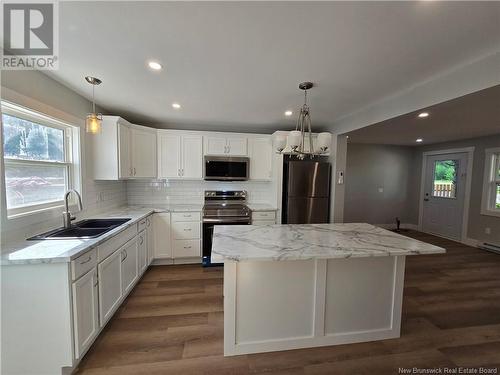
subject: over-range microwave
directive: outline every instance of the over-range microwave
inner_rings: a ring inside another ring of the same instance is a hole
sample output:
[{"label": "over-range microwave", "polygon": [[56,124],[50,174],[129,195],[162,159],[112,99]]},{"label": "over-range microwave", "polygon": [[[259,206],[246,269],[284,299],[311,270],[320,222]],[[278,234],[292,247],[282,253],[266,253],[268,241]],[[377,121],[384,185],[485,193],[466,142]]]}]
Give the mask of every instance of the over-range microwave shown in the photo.
[{"label": "over-range microwave", "polygon": [[204,163],[204,180],[229,181],[244,181],[249,179],[249,157],[235,157],[213,156],[205,156]]}]

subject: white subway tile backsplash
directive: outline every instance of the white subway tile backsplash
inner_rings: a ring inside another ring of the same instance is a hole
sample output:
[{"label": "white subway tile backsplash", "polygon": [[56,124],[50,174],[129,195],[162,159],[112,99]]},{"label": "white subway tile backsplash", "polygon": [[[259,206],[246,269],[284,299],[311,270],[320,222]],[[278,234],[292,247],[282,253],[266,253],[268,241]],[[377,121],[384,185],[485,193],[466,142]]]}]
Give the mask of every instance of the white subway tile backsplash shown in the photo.
[{"label": "white subway tile backsplash", "polygon": [[275,197],[272,182],[256,182],[252,181],[240,182],[197,181],[163,180],[139,181],[133,181],[131,180],[127,182],[127,199],[129,205],[156,204],[199,204],[203,203],[204,195],[204,190],[246,190],[248,193],[248,201],[252,203],[272,203]]}]

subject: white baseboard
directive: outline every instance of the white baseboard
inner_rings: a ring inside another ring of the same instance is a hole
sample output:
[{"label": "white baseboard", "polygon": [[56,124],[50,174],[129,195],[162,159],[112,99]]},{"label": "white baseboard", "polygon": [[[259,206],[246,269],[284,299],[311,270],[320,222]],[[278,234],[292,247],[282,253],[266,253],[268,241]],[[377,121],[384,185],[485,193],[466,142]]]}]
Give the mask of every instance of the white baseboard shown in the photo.
[{"label": "white baseboard", "polygon": [[201,257],[190,257],[188,258],[179,258],[175,259],[169,258],[161,258],[153,259],[152,263],[151,264],[152,266],[161,265],[183,264],[201,264]]}]

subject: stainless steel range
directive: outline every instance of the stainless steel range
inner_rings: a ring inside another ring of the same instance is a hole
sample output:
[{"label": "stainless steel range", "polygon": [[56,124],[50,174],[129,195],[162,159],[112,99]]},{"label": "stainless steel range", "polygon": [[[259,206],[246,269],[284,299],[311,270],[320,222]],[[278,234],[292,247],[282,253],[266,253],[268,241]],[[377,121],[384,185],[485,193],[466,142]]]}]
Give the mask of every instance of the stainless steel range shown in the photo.
[{"label": "stainless steel range", "polygon": [[213,231],[215,225],[247,225],[251,223],[251,210],[246,206],[247,198],[247,192],[243,190],[241,191],[205,191],[204,205],[203,210],[203,252],[202,263],[204,267],[209,266],[220,265],[211,262],[211,252]]}]

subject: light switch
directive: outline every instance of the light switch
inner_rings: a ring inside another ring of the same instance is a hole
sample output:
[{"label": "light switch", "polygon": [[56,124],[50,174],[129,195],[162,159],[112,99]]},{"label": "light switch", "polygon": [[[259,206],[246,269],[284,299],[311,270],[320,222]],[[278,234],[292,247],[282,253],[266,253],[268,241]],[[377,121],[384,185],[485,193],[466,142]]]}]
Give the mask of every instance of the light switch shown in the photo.
[{"label": "light switch", "polygon": [[344,172],[342,171],[338,171],[337,174],[337,184],[340,185],[344,184]]},{"label": "light switch", "polygon": [[378,190],[379,193],[383,193],[384,191],[383,187],[379,187]]}]

